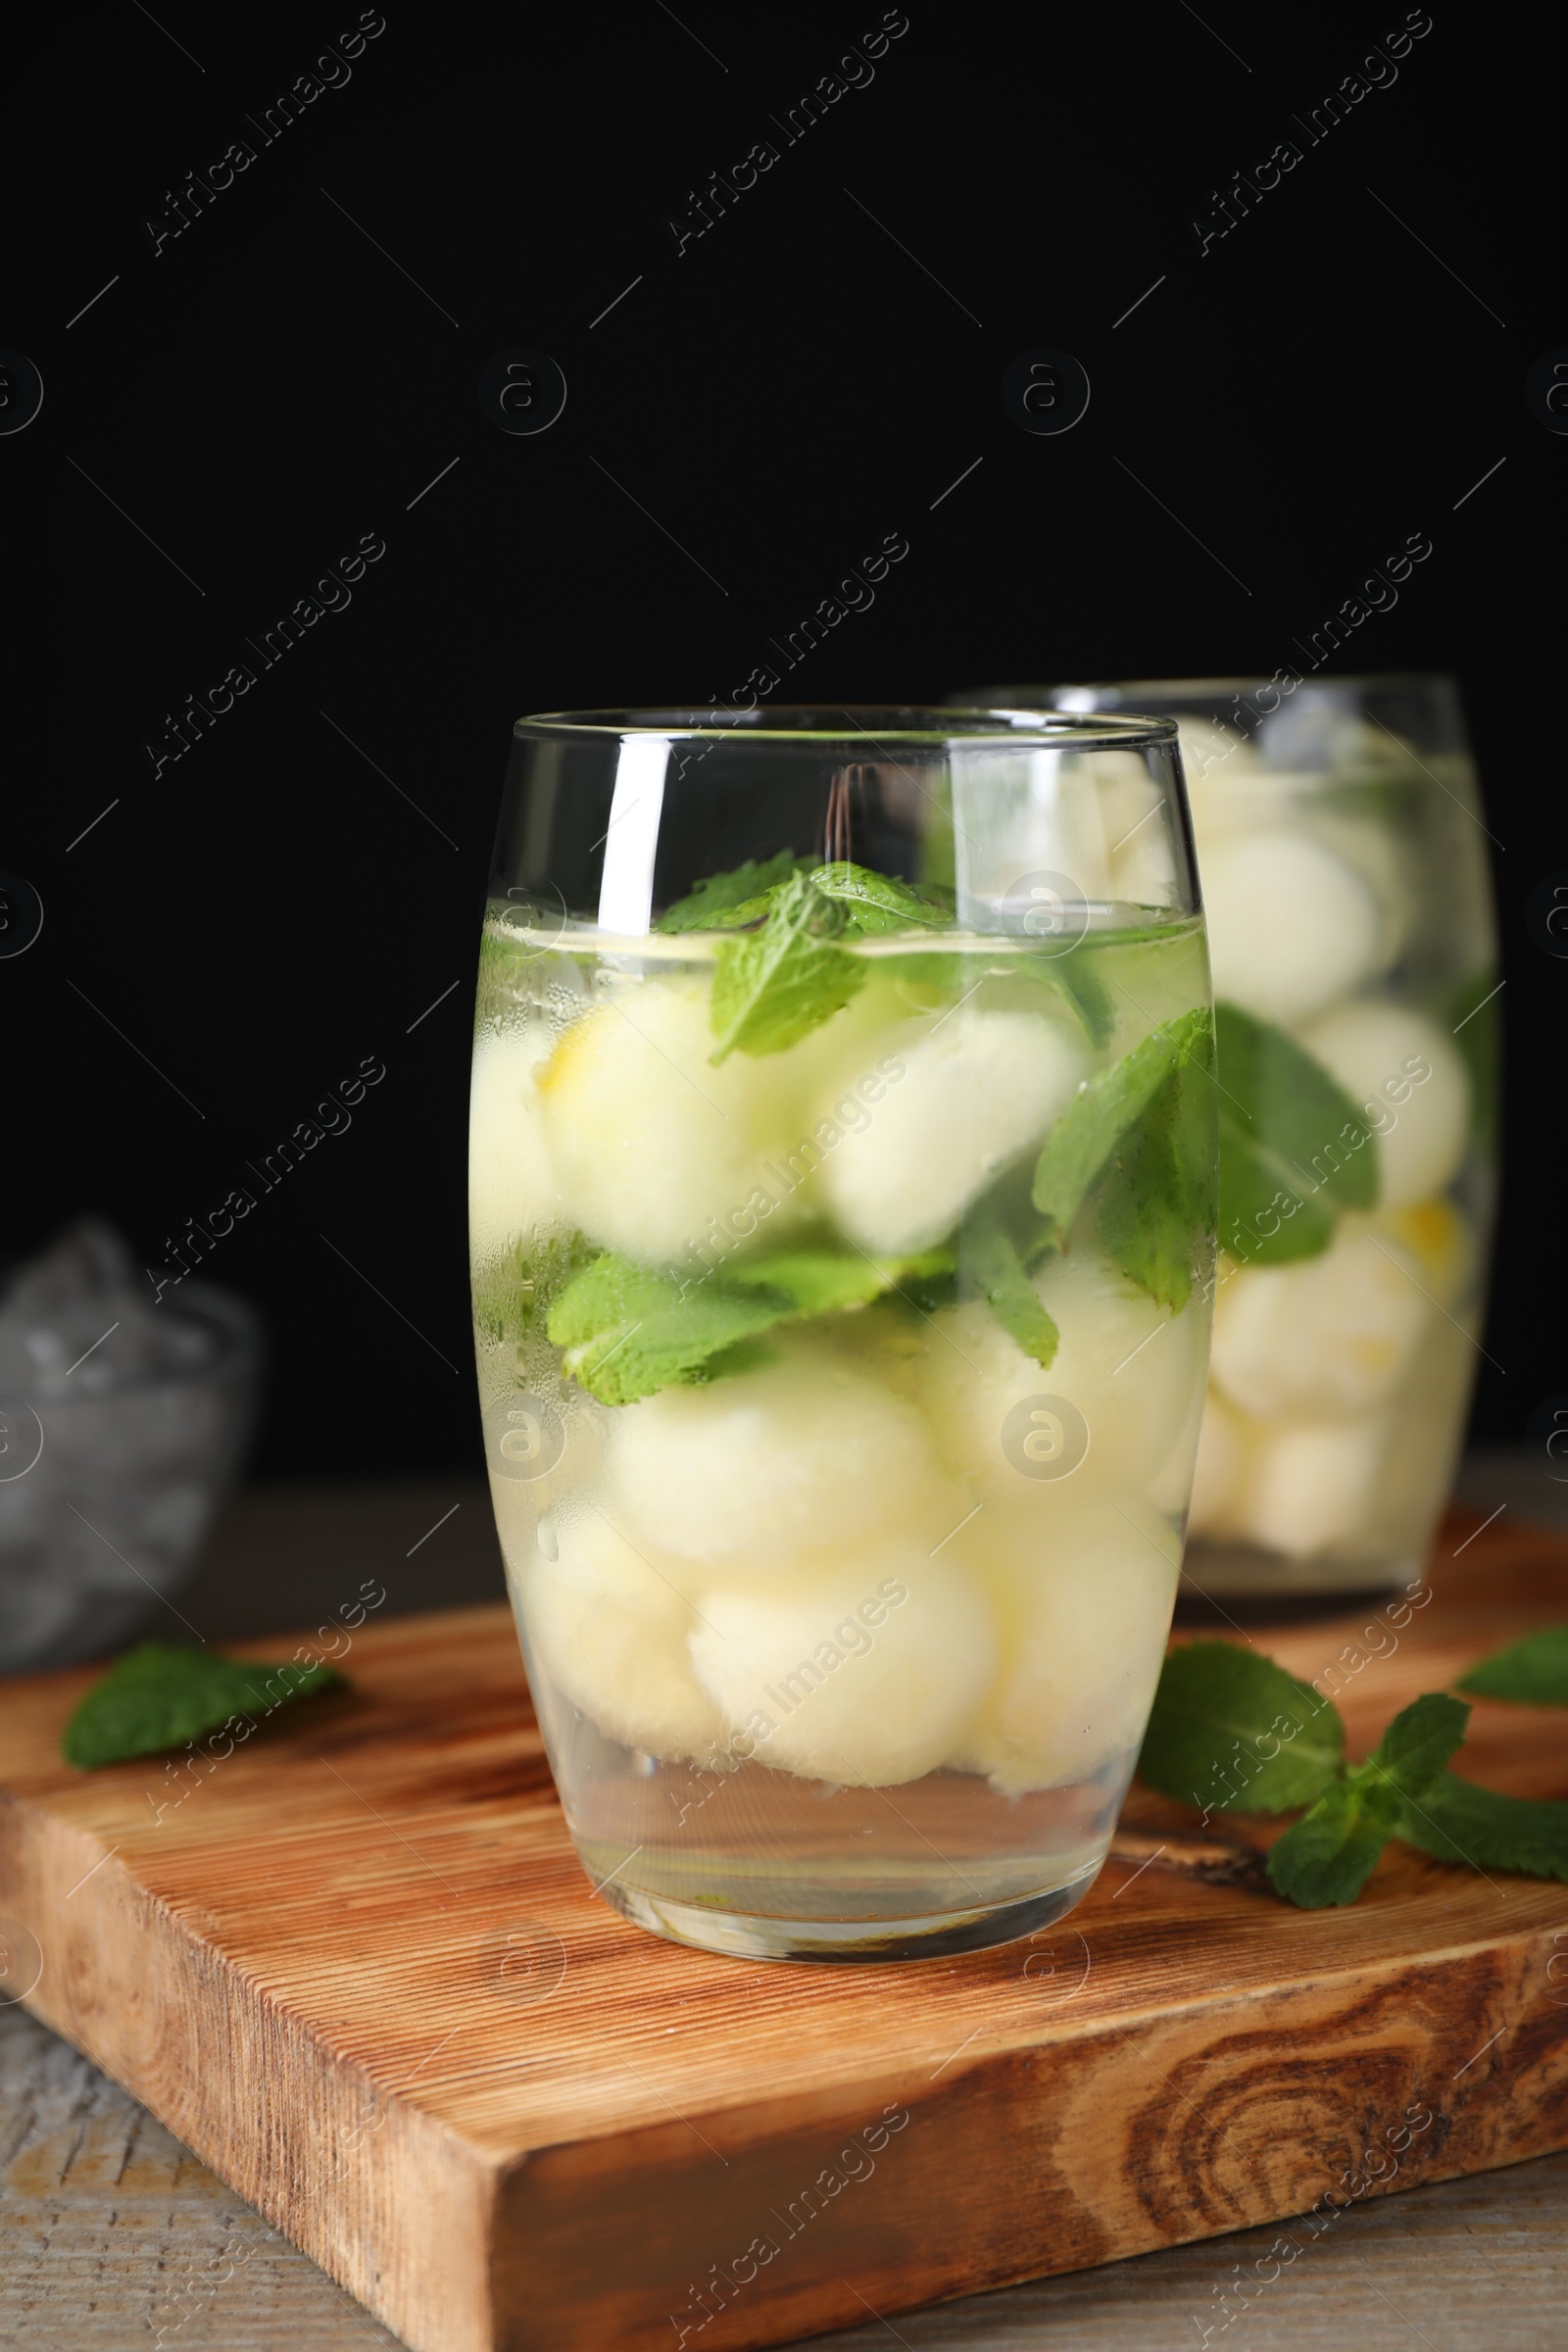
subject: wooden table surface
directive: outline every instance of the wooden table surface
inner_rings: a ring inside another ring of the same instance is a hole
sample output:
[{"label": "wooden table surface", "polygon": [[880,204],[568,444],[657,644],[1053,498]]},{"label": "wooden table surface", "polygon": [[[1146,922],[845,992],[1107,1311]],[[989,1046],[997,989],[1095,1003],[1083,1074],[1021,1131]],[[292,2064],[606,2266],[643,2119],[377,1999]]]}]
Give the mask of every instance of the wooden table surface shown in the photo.
[{"label": "wooden table surface", "polygon": [[[1267,2227],[926,2310],[813,2342],[827,2352],[895,2339],[920,2352],[1151,2351],[1210,2343],[1234,2352],[1425,2345],[1433,2352],[1568,2352],[1568,2153],[1367,2202],[1270,2284],[1259,2283],[1276,2231]],[[120,2352],[144,2343],[191,2352],[333,2352],[397,2340],[96,2069],[15,2006],[0,2008],[0,2342],[38,2352]],[[372,1573],[388,1586],[388,1609],[417,1610],[499,1596],[500,1570],[483,1489],[456,1481],[396,1488],[260,1491],[231,1506],[197,1579],[178,1595],[182,1612],[207,1635],[223,1640],[302,1621]],[[1470,1465],[1464,1491],[1475,1503],[1568,1523],[1568,1486],[1554,1489],[1519,1457],[1493,1456]],[[1251,2280],[1247,2316],[1226,2328],[1220,2298],[1242,2273]]]}]

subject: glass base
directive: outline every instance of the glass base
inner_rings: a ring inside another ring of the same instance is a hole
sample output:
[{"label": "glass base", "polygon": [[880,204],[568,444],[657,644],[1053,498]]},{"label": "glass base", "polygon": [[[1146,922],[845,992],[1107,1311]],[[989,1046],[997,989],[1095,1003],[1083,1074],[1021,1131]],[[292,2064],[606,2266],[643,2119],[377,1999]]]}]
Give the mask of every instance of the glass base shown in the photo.
[{"label": "glass base", "polygon": [[1346,1608],[1387,1599],[1389,1593],[1421,1582],[1424,1563],[1416,1554],[1342,1558],[1327,1554],[1294,1557],[1250,1544],[1195,1537],[1189,1541],[1179,1595],[1178,1616],[1189,1623],[1214,1597],[1259,1603],[1278,1600],[1294,1605],[1323,1596]]},{"label": "glass base", "polygon": [[1102,1865],[1098,1859],[1062,1886],[1003,1904],[901,1919],[794,1919],[730,1911],[671,1900],[609,1880],[599,1891],[628,1921],[670,1941],[735,1957],[812,1962],[854,1961],[877,1963],[929,1959],[977,1950],[1025,1938],[1059,1920],[1086,1895]]}]

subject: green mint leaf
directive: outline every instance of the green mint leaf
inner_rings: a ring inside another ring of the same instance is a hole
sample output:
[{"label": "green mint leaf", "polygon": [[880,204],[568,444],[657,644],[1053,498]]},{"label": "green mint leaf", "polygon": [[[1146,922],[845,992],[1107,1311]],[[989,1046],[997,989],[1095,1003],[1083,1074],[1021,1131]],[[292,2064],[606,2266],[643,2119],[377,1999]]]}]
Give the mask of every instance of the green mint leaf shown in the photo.
[{"label": "green mint leaf", "polygon": [[1192,1642],[1170,1652],[1164,1663],[1138,1764],[1139,1777],[1161,1793],[1194,1803],[1204,1811],[1276,1812],[1311,1802],[1337,1781],[1343,1769],[1345,1728],[1335,1706],[1267,1657],[1228,1642]]},{"label": "green mint leaf", "polygon": [[1110,1157],[1095,1191],[1093,1217],[1099,1243],[1122,1272],[1158,1303],[1180,1313],[1192,1293],[1196,1245],[1213,1231],[1216,1212],[1214,1178],[1214,1089],[1207,1037],[1157,1090]]},{"label": "green mint leaf", "polygon": [[1218,1004],[1215,1016],[1219,1083],[1220,1159],[1220,1242],[1252,1262],[1282,1263],[1318,1254],[1329,1246],[1337,1211],[1374,1207],[1380,1188],[1376,1138],[1355,1104],[1327,1071],[1282,1030],[1227,1003]]},{"label": "green mint leaf", "polygon": [[1402,1834],[1400,1826],[1412,1805],[1422,1808],[1451,1754],[1462,1743],[1470,1709],[1444,1692],[1418,1696],[1391,1722],[1372,1756],[1326,1791],[1271,1850],[1267,1872],[1279,1891],[1300,1907],[1315,1908],[1353,1902],[1371,1874],[1390,1836]]},{"label": "green mint leaf", "polygon": [[[719,917],[737,918],[736,911],[762,898],[790,879],[798,865],[793,852],[787,849],[766,861],[746,860],[736,868],[700,879],[689,894],[670,906],[652,927],[659,932],[676,933],[720,927]],[[748,914],[737,919],[753,919]]]},{"label": "green mint leaf", "polygon": [[81,1699],[65,1728],[60,1746],[67,1761],[84,1771],[129,1758],[180,1745],[240,1716],[257,1723],[280,1705],[345,1684],[347,1679],[330,1666],[272,1665],[236,1661],[195,1647],[146,1642],[122,1656]]},{"label": "green mint leaf", "polygon": [[716,1066],[737,1049],[755,1056],[783,1052],[845,1005],[866,981],[866,966],[823,934],[842,925],[842,909],[798,873],[780,889],[760,931],[724,941],[717,953],[710,998],[710,1024],[718,1044],[710,1058]]},{"label": "green mint leaf", "polygon": [[1521,1798],[1496,1792],[1446,1772],[1418,1800],[1404,1802],[1397,1817],[1396,1835],[1403,1841],[1443,1861],[1568,1881],[1568,1801]]},{"label": "green mint leaf", "polygon": [[809,874],[810,883],[826,897],[847,906],[851,934],[878,936],[901,931],[952,927],[955,913],[935,897],[896,879],[846,860],[817,865]]},{"label": "green mint leaf", "polygon": [[1471,1709],[1466,1703],[1445,1693],[1425,1693],[1399,1712],[1386,1729],[1376,1750],[1350,1777],[1352,1781],[1381,1782],[1400,1797],[1418,1799],[1432,1786],[1463,1740]]},{"label": "green mint leaf", "polygon": [[1207,1010],[1199,1008],[1151,1033],[1118,1061],[1091,1081],[1057,1120],[1047,1139],[1036,1165],[1032,1194],[1035,1206],[1052,1219],[1058,1236],[1064,1236],[1114,1150],[1156,1094],[1182,1063],[1204,1051],[1211,1031]]},{"label": "green mint leaf", "polygon": [[1473,1694],[1536,1705],[1568,1705],[1568,1625],[1541,1630],[1478,1662],[1458,1679],[1457,1688]]},{"label": "green mint leaf", "polygon": [[881,1295],[895,1278],[901,1261],[877,1261],[861,1255],[825,1250],[795,1250],[767,1253],[732,1266],[730,1279],[748,1288],[760,1288],[781,1294],[792,1302],[794,1313],[804,1317],[847,1309],[868,1303]]},{"label": "green mint leaf", "polygon": [[1392,1829],[1392,1810],[1371,1798],[1364,1783],[1337,1783],[1271,1847],[1267,1864],[1268,1877],[1279,1892],[1300,1908],[1344,1906],[1355,1900],[1380,1858]]},{"label": "green mint leaf", "polygon": [[1088,954],[1070,953],[1061,957],[1028,959],[1020,967],[1032,977],[1059,987],[1076,1011],[1091,1043],[1099,1049],[1107,1044],[1115,1024],[1115,1007],[1104,980]]},{"label": "green mint leaf", "polygon": [[997,1321],[1043,1369],[1050,1369],[1059,1345],[1059,1331],[1041,1302],[1025,1269],[1022,1256],[1003,1225],[995,1217],[978,1219],[963,1237],[960,1291],[974,1291],[984,1298]]},{"label": "green mint leaf", "polygon": [[693,1376],[719,1352],[771,1327],[795,1312],[792,1300],[777,1292],[738,1290],[713,1276],[689,1280],[650,1271],[612,1253],[605,1253],[578,1274],[549,1311],[548,1331],[551,1341],[564,1349],[564,1370],[604,1404],[624,1404]]},{"label": "green mint leaf", "polygon": [[764,1253],[697,1279],[652,1271],[612,1253],[602,1254],[575,1277],[549,1312],[548,1337],[564,1350],[564,1369],[606,1405],[626,1404],[673,1384],[721,1378],[767,1359],[760,1336],[779,1324],[862,1306],[908,1280],[926,1280],[952,1266],[952,1253],[934,1250],[913,1257],[873,1260],[859,1253],[804,1249]]}]

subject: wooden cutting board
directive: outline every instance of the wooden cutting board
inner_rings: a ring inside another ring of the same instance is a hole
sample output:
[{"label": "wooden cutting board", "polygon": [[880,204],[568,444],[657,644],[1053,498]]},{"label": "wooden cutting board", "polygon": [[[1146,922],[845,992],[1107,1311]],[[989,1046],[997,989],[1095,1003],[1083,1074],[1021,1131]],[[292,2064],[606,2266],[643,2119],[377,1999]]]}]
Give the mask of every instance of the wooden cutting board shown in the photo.
[{"label": "wooden cutting board", "polygon": [[[1134,1791],[1117,1857],[1071,1919],[1023,1945],[909,1966],[805,1967],[729,1961],[661,1943],[626,1925],[591,1892],[563,1827],[506,1611],[493,1607],[364,1626],[346,1661],[355,1689],[278,1719],[173,1808],[160,1760],[79,1776],[59,1761],[56,1739],[90,1671],[8,1684],[0,1694],[0,1904],[13,1951],[42,1953],[29,2007],[134,2092],[216,2170],[420,2352],[760,2346],[980,2289],[1511,2161],[1568,2144],[1568,1886],[1446,1867],[1393,1847],[1355,1907],[1303,1915],[1247,1879],[1209,1883],[1233,1859],[1181,1809]],[[1433,1598],[1396,1632],[1376,1607],[1254,1628],[1258,1644],[1308,1679],[1336,1661],[1357,1756],[1400,1704],[1534,1624],[1568,1620],[1568,1541],[1539,1529],[1451,1520],[1437,1547]],[[1568,1795],[1568,1715],[1481,1702],[1464,1761],[1469,1776],[1515,1793]],[[1286,2232],[1304,2252],[1329,2209]]]}]

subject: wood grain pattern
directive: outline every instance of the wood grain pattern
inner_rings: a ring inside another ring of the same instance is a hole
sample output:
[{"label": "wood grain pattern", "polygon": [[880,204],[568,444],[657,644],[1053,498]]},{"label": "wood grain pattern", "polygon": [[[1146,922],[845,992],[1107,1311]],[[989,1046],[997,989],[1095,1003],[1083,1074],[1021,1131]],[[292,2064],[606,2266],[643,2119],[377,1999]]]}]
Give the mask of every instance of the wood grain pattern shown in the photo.
[{"label": "wood grain pattern", "polygon": [[[24,1921],[45,1954],[31,2008],[136,2092],[173,2132],[420,2352],[775,2342],[957,2294],[1306,2211],[1416,2106],[1431,2115],[1389,2186],[1485,2169],[1568,2143],[1568,2010],[1548,1966],[1568,1940],[1568,1889],[1505,1876],[1480,1877],[1392,1849],[1362,1901],[1346,1912],[1298,1915],[1254,1888],[1116,1861],[1078,1913],[1031,1945],[898,1969],[760,1967],[677,1949],[639,1935],[593,1898],[562,1827],[505,1612],[480,1610],[364,1629],[348,1661],[356,1690],[280,1721],[155,1824],[162,1774],[133,1764],[82,1779],[59,1763],[54,1742],[85,1674],[10,1686],[0,1735],[0,1910]],[[1308,1677],[1339,1657],[1355,1753],[1401,1703],[1531,1624],[1568,1618],[1568,1544],[1544,1531],[1495,1529],[1436,1572],[1437,1595],[1380,1659],[1346,1647],[1373,1612],[1260,1632],[1260,1644]],[[1518,1793],[1568,1794],[1560,1717],[1481,1704],[1465,1769]],[[1193,1816],[1140,1796],[1128,1831],[1192,1835]]]},{"label": "wood grain pattern", "polygon": [[[165,2352],[360,2352],[397,2340],[201,2164],[120,2087],[18,2007],[0,2009],[0,2344],[27,2352],[117,2352],[147,2343]],[[1563,2352],[1568,2345],[1568,2154],[1363,2202],[1280,2277],[1274,2225],[899,2315],[897,2334],[917,2352],[1139,2352],[1185,2343],[1237,2302],[1236,2280],[1251,2280],[1244,2342],[1248,2352],[1342,2352],[1348,2336],[1365,2352],[1405,2352],[1423,2336],[1439,2352],[1485,2342],[1489,2352]],[[813,2341],[824,2352],[887,2352],[887,2326],[868,2314],[861,2328]]]}]

